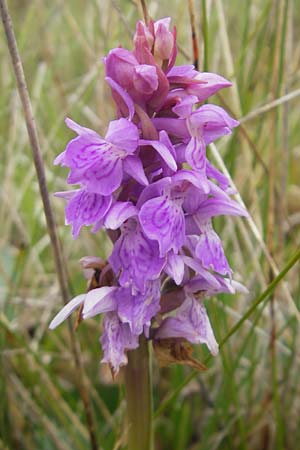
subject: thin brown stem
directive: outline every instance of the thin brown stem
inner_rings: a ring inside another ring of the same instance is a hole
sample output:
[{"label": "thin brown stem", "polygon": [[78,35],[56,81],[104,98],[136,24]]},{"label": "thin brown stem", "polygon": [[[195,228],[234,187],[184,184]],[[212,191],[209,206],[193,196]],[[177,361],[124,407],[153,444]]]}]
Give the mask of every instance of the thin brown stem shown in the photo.
[{"label": "thin brown stem", "polygon": [[150,18],[149,15],[146,3],[146,0],[140,0],[141,5],[142,9],[145,22],[146,25],[150,24],[149,23]]},{"label": "thin brown stem", "polygon": [[[288,102],[282,105],[282,142],[281,163],[279,167],[279,175],[281,196],[278,200],[277,210],[280,211],[278,225],[278,259],[281,264],[283,260],[286,236],[285,223],[288,214],[287,207],[287,192],[289,168],[289,150],[290,128],[290,106]],[[284,59],[285,59],[283,76],[284,78],[284,92],[286,95],[291,85],[292,74],[292,68],[288,61],[292,61],[293,49],[293,2],[289,2],[287,6],[287,36],[285,42],[285,50]]]},{"label": "thin brown stem", "polygon": [[[279,151],[278,144],[278,127],[280,126],[279,111],[273,109],[270,119],[270,126],[269,169],[268,215],[267,228],[267,246],[270,254],[274,257],[277,249],[275,244],[278,231],[278,211],[276,211],[275,181],[278,177],[278,169],[277,164]],[[282,435],[283,429],[282,417],[280,407],[280,400],[278,388],[277,344],[276,343],[277,331],[275,299],[275,290],[270,299],[270,321],[271,325],[269,346],[271,363],[271,380],[272,392],[271,394],[274,408],[277,432],[276,439],[276,449],[283,449]],[[280,74],[280,70],[282,38],[282,32],[284,25],[284,20],[285,0],[280,0],[276,7],[277,14],[275,24],[276,35],[274,48],[272,72],[271,87],[272,96],[274,100],[280,93],[282,80]],[[269,271],[269,283],[274,279],[272,271]]]},{"label": "thin brown stem", "polygon": [[188,3],[190,19],[191,31],[192,36],[193,56],[193,63],[196,69],[197,71],[199,67],[199,53],[197,37],[195,23],[195,18],[193,0],[189,0]]},{"label": "thin brown stem", "polygon": [[[69,286],[65,263],[61,247],[56,229],[56,226],[50,202],[41,150],[31,104],[21,58],[18,49],[13,27],[12,21],[7,4],[5,0],[0,0],[0,11],[15,76],[18,90],[21,101],[31,148],[41,196],[53,253],[55,266],[63,302],[65,305],[69,300]],[[91,450],[97,450],[98,447],[96,438],[91,406],[89,397],[84,380],[84,371],[80,355],[80,349],[75,337],[71,321],[69,321],[69,327],[72,351],[76,368],[78,387],[85,411],[90,438]]]}]

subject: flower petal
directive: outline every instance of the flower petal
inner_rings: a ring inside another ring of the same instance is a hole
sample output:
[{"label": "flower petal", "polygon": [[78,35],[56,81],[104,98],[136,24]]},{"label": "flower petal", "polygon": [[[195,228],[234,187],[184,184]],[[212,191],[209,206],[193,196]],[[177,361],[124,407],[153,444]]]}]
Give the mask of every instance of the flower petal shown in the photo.
[{"label": "flower petal", "polygon": [[112,90],[117,104],[119,104],[121,110],[122,112],[122,104],[126,106],[128,110],[128,119],[132,121],[135,111],[134,104],[131,98],[127,92],[117,83],[111,78],[109,77],[105,77],[105,81],[108,83]]},{"label": "flower petal", "polygon": [[177,171],[177,165],[175,160],[168,147],[161,142],[160,141],[144,140],[140,140],[139,144],[142,146],[147,145],[149,145],[153,147],[159,154],[164,161],[173,171]]},{"label": "flower petal", "polygon": [[120,367],[127,364],[126,350],[134,349],[138,347],[138,335],[133,335],[128,324],[121,322],[118,316],[115,312],[110,312],[105,315],[103,322],[103,332],[100,340],[104,355],[101,363],[108,363],[111,367],[114,373],[118,373]]},{"label": "flower petal", "polygon": [[76,193],[82,192],[82,190],[80,189],[75,189],[73,190],[65,191],[55,192],[54,195],[55,197],[62,198],[66,200],[69,200],[73,198]]},{"label": "flower petal", "polygon": [[197,73],[195,69],[194,65],[180,65],[178,66],[174,66],[168,73],[168,78],[170,82],[174,82],[183,77],[186,78],[193,78],[196,74]]},{"label": "flower petal", "polygon": [[98,314],[114,311],[117,309],[117,303],[114,294],[117,288],[118,287],[110,287],[107,286],[103,287],[97,288],[90,291],[86,294],[86,298],[84,303],[84,307],[82,313],[84,319],[92,317]]},{"label": "flower petal", "polygon": [[108,143],[95,133],[88,133],[80,135],[68,143],[63,160],[64,165],[66,165],[71,169],[68,178],[68,184],[82,184],[86,186],[86,189],[92,192],[104,195],[109,195],[120,186],[122,178],[122,163],[120,159],[123,155],[112,144]]},{"label": "flower petal", "polygon": [[212,104],[208,104],[201,106],[198,110],[193,113],[192,118],[192,125],[199,126],[200,124],[206,128],[211,128],[224,127],[233,128],[239,125],[239,122],[231,117],[224,109],[219,106]]},{"label": "flower petal", "polygon": [[65,120],[65,123],[69,129],[70,129],[76,133],[80,136],[82,135],[84,136],[89,135],[89,136],[92,140],[93,136],[95,139],[102,139],[95,131],[86,127],[84,127],[77,123],[73,120],[72,119],[67,117]]},{"label": "flower petal", "polygon": [[186,118],[190,116],[192,112],[193,108],[194,105],[198,102],[198,98],[197,97],[192,95],[189,95],[182,98],[178,97],[178,102],[172,109],[172,111],[180,117],[182,118]]},{"label": "flower petal", "polygon": [[184,275],[184,263],[181,255],[177,255],[172,252],[169,252],[168,255],[167,262],[164,268],[164,270],[174,281],[177,285],[181,285]]},{"label": "flower petal", "polygon": [[116,275],[120,272],[119,281],[122,286],[128,286],[132,284],[133,288],[143,293],[145,290],[147,281],[158,279],[166,259],[160,257],[159,250],[157,242],[149,240],[142,231],[139,225],[135,219],[129,219],[122,227],[120,238],[115,243],[113,251],[109,259],[109,261]]},{"label": "flower petal", "polygon": [[197,75],[193,79],[193,81],[196,80],[200,81],[202,83],[191,83],[187,88],[187,93],[193,94],[197,96],[199,102],[202,102],[219,91],[220,90],[229,87],[233,84],[221,76],[213,73],[203,72]]},{"label": "flower petal", "polygon": [[120,320],[124,323],[128,323],[131,331],[134,335],[138,335],[142,334],[145,328],[149,328],[151,323],[152,318],[156,315],[160,308],[160,294],[159,283],[155,282],[149,284],[145,294],[132,295],[129,289],[120,290],[121,298],[119,302],[118,313]]},{"label": "flower petal", "polygon": [[123,87],[124,89],[129,90],[132,85],[132,81],[133,77],[134,67],[138,65],[138,62],[133,53],[130,51],[121,47],[113,49],[109,51],[108,55],[103,59],[105,66],[106,75],[112,79],[117,83]]},{"label": "flower petal", "polygon": [[154,49],[154,55],[159,61],[168,60],[171,56],[173,48],[176,44],[175,39],[173,33],[169,31],[170,22],[170,18],[167,18],[156,21],[154,25],[155,34]]},{"label": "flower petal", "polygon": [[164,117],[163,118],[157,117],[159,118],[154,118],[153,117],[152,122],[158,131],[163,130],[169,134],[170,135],[183,139],[189,138],[190,134],[187,127],[186,120],[184,119]]},{"label": "flower petal", "polygon": [[[104,152],[98,156],[98,161],[96,162],[87,169],[82,176],[81,181],[84,185],[87,191],[107,196],[111,194],[120,187],[123,175],[123,168],[122,161],[115,156],[112,152]],[[72,183],[80,181],[75,181],[69,177],[67,182]]]},{"label": "flower petal", "polygon": [[191,257],[187,256],[183,256],[182,258],[185,264],[191,268],[196,274],[197,275],[199,275],[206,280],[209,284],[211,286],[214,288],[218,288],[219,287],[219,283],[217,278],[216,275],[215,275],[211,273],[207,270],[203,268],[201,264],[195,259]]},{"label": "flower petal", "polygon": [[66,152],[64,151],[61,153],[54,159],[53,164],[56,165],[66,166],[65,160],[65,156]]},{"label": "flower petal", "polygon": [[115,120],[110,122],[106,135],[106,140],[114,145],[119,148],[126,151],[128,154],[133,153],[136,149],[138,145],[139,135],[137,127],[131,122],[124,118],[120,118],[119,120]]},{"label": "flower petal", "polygon": [[207,345],[211,353],[214,355],[218,354],[218,346],[205,308],[203,303],[197,301],[193,296],[189,296],[180,307],[177,312],[175,317],[170,317],[164,320],[158,329],[155,335],[155,339],[174,338],[184,338],[193,343],[203,343]]},{"label": "flower petal", "polygon": [[[183,208],[185,212],[189,214],[193,214],[197,212],[199,209],[201,205],[208,197],[208,192],[204,192],[194,186],[191,186],[188,190],[185,197],[183,204]],[[209,192],[209,184],[207,182],[203,185],[208,188]],[[186,216],[186,219],[188,219],[188,216]],[[198,234],[199,231],[198,232],[194,234]],[[190,232],[186,234],[191,234]]]},{"label": "flower petal", "polygon": [[190,116],[189,121],[189,125],[190,131],[192,135],[197,135],[197,132],[201,134],[206,144],[207,145],[222,136],[231,133],[231,129],[239,125],[239,122],[230,117],[226,111],[222,108],[216,105],[207,104],[202,106]]},{"label": "flower petal", "polygon": [[211,269],[223,275],[232,275],[232,271],[229,265],[223,249],[222,242],[218,235],[214,231],[211,226],[210,229],[202,233],[199,237],[195,250],[195,255],[200,261],[204,268],[209,270]]},{"label": "flower petal", "polygon": [[211,197],[206,200],[202,202],[194,218],[195,221],[202,222],[203,220],[211,218],[217,216],[224,215],[243,216],[247,217],[248,215],[247,211],[235,201],[229,198],[227,200],[223,198],[217,198]]},{"label": "flower petal", "polygon": [[232,276],[232,271],[229,265],[223,249],[222,243],[219,237],[212,228],[212,222],[209,220],[202,223],[198,222],[199,230],[201,232],[200,236],[197,235],[187,236],[186,245],[193,256],[198,259],[203,267],[208,270],[212,270],[221,274],[224,275]]},{"label": "flower petal", "polygon": [[153,182],[143,190],[138,200],[137,205],[138,208],[141,208],[144,203],[152,198],[161,196],[163,194],[164,190],[168,188],[171,184],[171,178],[169,177],[165,177],[157,181]]},{"label": "flower petal", "polygon": [[53,330],[54,329],[62,323],[66,318],[70,316],[73,311],[78,308],[78,306],[82,304],[85,300],[86,294],[81,294],[75,297],[61,309],[59,313],[54,317],[49,326],[49,328]]},{"label": "flower petal", "polygon": [[189,142],[186,148],[186,160],[189,165],[194,169],[200,172],[205,172],[206,166],[206,146],[204,140],[200,137],[192,137]]},{"label": "flower petal", "polygon": [[106,149],[107,145],[105,141],[101,137],[97,135],[83,134],[71,140],[67,145],[65,152],[64,160],[64,164],[68,166],[71,170],[71,174],[69,176],[69,181],[74,184],[80,182],[85,171],[91,166],[97,162],[99,157],[99,153],[103,147]]},{"label": "flower petal", "polygon": [[137,91],[145,96],[153,93],[158,87],[158,78],[155,66],[153,66],[146,64],[140,64],[134,68],[133,83],[134,86]]},{"label": "flower petal", "polygon": [[229,181],[227,177],[221,172],[217,169],[207,160],[206,163],[206,173],[208,177],[215,179],[218,183],[222,190],[227,190],[229,186]]},{"label": "flower petal", "polygon": [[134,53],[139,63],[143,63],[146,61],[154,42],[154,30],[152,26],[151,31],[142,21],[138,21],[136,25],[136,31],[134,37],[134,47],[135,45]]},{"label": "flower petal", "polygon": [[206,178],[202,173],[192,170],[183,169],[176,172],[172,177],[173,184],[182,184],[187,181],[191,185],[189,189],[186,194],[189,195],[189,190],[196,191],[193,187],[196,187],[198,192],[201,197],[205,194],[208,194],[210,191],[210,187],[208,182]]},{"label": "flower petal", "polygon": [[160,255],[164,256],[169,250],[173,249],[176,254],[184,243],[185,237],[185,226],[184,215],[181,207],[177,203],[170,200],[165,196],[152,199],[143,204],[139,214],[140,222],[144,232],[148,238],[156,240],[158,242],[160,250]]},{"label": "flower petal", "polygon": [[67,225],[72,225],[72,232],[74,238],[78,237],[80,230],[83,225],[91,225],[96,223],[104,217],[110,206],[112,201],[111,196],[103,196],[96,194],[87,192],[83,190],[73,191],[74,193],[65,208],[66,220]]},{"label": "flower petal", "polygon": [[119,228],[127,219],[138,214],[137,208],[130,202],[116,202],[110,209],[106,216],[105,221],[105,227],[109,229],[115,230]]},{"label": "flower petal", "polygon": [[149,107],[153,109],[155,111],[159,111],[166,99],[169,91],[169,83],[167,78],[163,71],[156,64],[156,70],[158,78],[158,88],[154,91],[152,96],[148,103]]},{"label": "flower petal", "polygon": [[148,186],[149,183],[145,174],[142,163],[138,156],[130,155],[124,159],[123,164],[123,168],[125,172],[133,178],[140,184],[146,186]]},{"label": "flower petal", "polygon": [[213,287],[201,276],[197,276],[192,278],[185,286],[186,291],[194,293],[201,291],[205,292],[205,296],[211,296],[220,293],[228,293],[233,294],[237,292],[246,294],[249,292],[245,286],[238,282],[222,276],[215,275],[215,277],[219,283],[219,287]]}]

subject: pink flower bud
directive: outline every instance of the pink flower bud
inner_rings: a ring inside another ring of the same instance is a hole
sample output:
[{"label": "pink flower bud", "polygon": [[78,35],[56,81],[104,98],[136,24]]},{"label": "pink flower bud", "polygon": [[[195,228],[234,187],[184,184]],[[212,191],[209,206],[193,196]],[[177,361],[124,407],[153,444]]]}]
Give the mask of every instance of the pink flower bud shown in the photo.
[{"label": "pink flower bud", "polygon": [[146,65],[142,65],[136,66],[134,70],[133,81],[134,86],[137,91],[146,95],[151,94],[158,88],[158,77],[156,72],[156,68],[154,66]]},{"label": "pink flower bud", "polygon": [[135,66],[138,65],[138,62],[133,54],[128,50],[121,48],[117,48],[110,51],[104,61],[106,69],[106,75],[111,78],[120,85],[126,89],[130,89],[132,86],[133,75]]},{"label": "pink flower bud", "polygon": [[170,18],[166,18],[156,22],[154,25],[155,33],[154,54],[155,58],[159,58],[161,60],[168,60],[171,56],[173,48],[175,44],[175,41],[173,33],[169,31]]},{"label": "pink flower bud", "polygon": [[141,42],[148,47],[149,50],[151,51],[154,42],[154,38],[153,34],[149,28],[141,21],[139,21],[136,26],[136,31],[134,37],[134,44],[136,45],[140,43]]}]

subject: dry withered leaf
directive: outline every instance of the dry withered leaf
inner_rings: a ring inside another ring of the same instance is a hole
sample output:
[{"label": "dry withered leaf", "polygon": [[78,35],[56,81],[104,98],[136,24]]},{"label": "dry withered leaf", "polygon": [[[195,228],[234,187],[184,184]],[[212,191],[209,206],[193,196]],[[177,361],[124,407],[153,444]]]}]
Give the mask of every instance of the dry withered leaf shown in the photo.
[{"label": "dry withered leaf", "polygon": [[186,365],[191,367],[199,371],[203,371],[207,370],[207,367],[192,356],[193,349],[191,345],[187,342],[181,339],[175,338],[171,338],[167,339],[161,339],[153,340],[153,347],[160,366],[167,366],[173,364],[177,364]]},{"label": "dry withered leaf", "polygon": [[113,385],[122,383],[124,379],[124,367],[122,366],[117,374],[115,373],[109,364],[100,364],[99,367],[99,374],[101,381],[102,384],[109,385]]},{"label": "dry withered leaf", "polygon": [[83,319],[82,318],[83,304],[81,304],[78,310],[76,319],[74,325],[74,329],[76,332],[78,328]]}]

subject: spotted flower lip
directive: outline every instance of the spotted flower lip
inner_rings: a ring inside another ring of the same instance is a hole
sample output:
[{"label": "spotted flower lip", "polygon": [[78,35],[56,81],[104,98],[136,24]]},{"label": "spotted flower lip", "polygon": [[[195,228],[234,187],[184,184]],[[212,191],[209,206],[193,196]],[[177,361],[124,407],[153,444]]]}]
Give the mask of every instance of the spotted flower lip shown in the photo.
[{"label": "spotted flower lip", "polygon": [[109,312],[104,316],[103,323],[103,333],[100,339],[100,341],[103,351],[103,357],[101,362],[109,364],[113,373],[117,374],[121,366],[126,365],[128,361],[126,353],[127,350],[133,350],[139,346],[138,336],[133,334],[131,331],[128,323],[122,323],[117,314],[113,312]]},{"label": "spotted flower lip", "polygon": [[[185,213],[182,206],[186,195],[190,186],[196,185],[200,189],[200,185],[201,181],[193,171],[183,170],[177,172],[173,177],[167,178],[160,195],[146,201],[141,207],[139,214],[139,219],[143,230],[146,236],[150,239],[157,241],[159,246],[160,256],[165,256],[172,249],[176,254],[181,248],[185,240]],[[201,189],[206,189],[206,185],[204,182]],[[148,191],[150,192],[151,188],[150,185]]]},{"label": "spotted flower lip", "polygon": [[171,27],[170,17],[149,23],[137,22],[132,51],[121,47],[111,50],[104,59],[105,77],[117,109],[116,118],[110,122],[104,138],[97,132],[66,118],[66,125],[78,135],[67,144],[66,149],[53,162],[69,170],[68,185],[78,185],[75,189],[55,193],[65,200],[65,222],[72,227],[73,238],[77,238],[83,226],[91,226],[92,233],[105,228],[112,241],[112,251],[106,262],[90,256],[82,259],[82,266],[90,290],[73,298],[50,323],[50,329],[56,328],[79,307],[82,320],[103,317],[101,342],[103,353],[102,362],[108,363],[115,374],[127,361],[127,351],[138,348],[140,335],[153,340],[172,339],[186,340],[194,344],[205,344],[213,355],[218,354],[218,347],[203,300],[219,293],[248,292],[241,284],[235,281],[219,235],[213,230],[214,219],[219,216],[247,216],[247,211],[231,197],[232,191],[227,177],[211,164],[206,151],[207,145],[232,132],[239,123],[220,106],[203,102],[223,88],[227,88],[232,84],[220,75],[207,72],[198,72],[193,65],[176,66],[176,29]]},{"label": "spotted flower lip", "polygon": [[165,259],[159,255],[158,248],[158,244],[154,241],[147,238],[143,232],[137,218],[131,218],[124,223],[121,228],[121,234],[119,238],[115,243],[113,251],[109,259],[109,261],[115,273],[120,273],[119,282],[122,286],[131,286],[134,291],[144,293],[148,281],[158,279],[165,263]]}]

